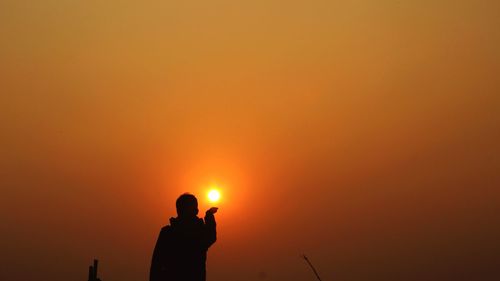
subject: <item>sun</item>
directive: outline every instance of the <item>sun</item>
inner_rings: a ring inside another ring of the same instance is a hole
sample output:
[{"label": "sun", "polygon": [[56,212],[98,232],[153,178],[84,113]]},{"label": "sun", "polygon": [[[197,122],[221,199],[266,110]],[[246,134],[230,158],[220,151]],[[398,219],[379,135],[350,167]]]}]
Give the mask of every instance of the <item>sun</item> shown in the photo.
[{"label": "sun", "polygon": [[209,191],[207,194],[208,200],[213,203],[215,203],[219,201],[221,196],[220,192],[216,189],[214,188],[210,190]]}]

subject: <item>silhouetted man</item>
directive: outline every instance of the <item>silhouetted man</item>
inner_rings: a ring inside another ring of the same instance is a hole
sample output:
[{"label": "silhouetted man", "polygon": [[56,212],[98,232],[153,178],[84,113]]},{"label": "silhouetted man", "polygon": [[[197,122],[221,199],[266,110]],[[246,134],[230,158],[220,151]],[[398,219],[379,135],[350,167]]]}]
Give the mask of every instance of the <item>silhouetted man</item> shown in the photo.
[{"label": "silhouetted man", "polygon": [[159,235],[153,254],[150,272],[150,281],[206,281],[206,258],[208,249],[216,240],[216,224],[214,215],[217,211],[217,208],[212,208],[207,211],[204,220],[198,217],[198,202],[194,195],[186,193],[180,196],[176,202],[177,218],[170,218],[170,224],[162,228]]}]

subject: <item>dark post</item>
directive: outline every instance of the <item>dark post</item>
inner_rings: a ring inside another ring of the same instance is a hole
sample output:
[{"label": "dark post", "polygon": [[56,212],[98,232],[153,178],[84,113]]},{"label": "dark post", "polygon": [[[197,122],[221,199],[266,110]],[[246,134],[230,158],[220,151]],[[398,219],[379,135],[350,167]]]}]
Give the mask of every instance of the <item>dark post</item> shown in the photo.
[{"label": "dark post", "polygon": [[98,264],[98,260],[96,259],[94,259],[93,267],[93,271],[94,275],[93,276],[94,280],[97,280]]},{"label": "dark post", "polygon": [[89,266],[88,281],[93,281],[93,274],[94,276],[93,271],[93,267],[91,266]]},{"label": "dark post", "polygon": [[88,281],[101,281],[97,276],[98,264],[98,260],[96,259],[94,259],[93,265],[89,266],[89,270]]}]

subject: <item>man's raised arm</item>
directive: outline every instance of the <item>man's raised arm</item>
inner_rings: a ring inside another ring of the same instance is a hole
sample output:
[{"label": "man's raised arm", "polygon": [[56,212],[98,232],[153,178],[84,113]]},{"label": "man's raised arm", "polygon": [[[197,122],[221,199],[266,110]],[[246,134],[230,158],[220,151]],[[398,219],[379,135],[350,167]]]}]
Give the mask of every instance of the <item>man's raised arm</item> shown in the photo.
[{"label": "man's raised arm", "polygon": [[216,241],[216,223],[214,214],[217,212],[218,208],[214,207],[212,207],[206,212],[205,217],[205,245],[207,249]]}]

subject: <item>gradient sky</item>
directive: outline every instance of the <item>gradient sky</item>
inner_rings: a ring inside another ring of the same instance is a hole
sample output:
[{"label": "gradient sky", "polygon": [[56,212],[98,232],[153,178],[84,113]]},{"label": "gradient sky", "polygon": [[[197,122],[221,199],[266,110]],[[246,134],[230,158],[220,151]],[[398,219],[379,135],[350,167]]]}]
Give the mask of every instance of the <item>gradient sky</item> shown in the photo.
[{"label": "gradient sky", "polygon": [[314,276],[299,255],[306,252],[324,280],[380,280],[389,281],[500,280],[500,249],[500,1],[399,1],[391,0],[321,1],[233,0],[139,1],[1,0],[0,5],[0,280],[86,280],[87,267],[95,256],[101,260],[100,275],[104,281],[147,281],[150,258],[159,230],[173,214],[177,195],[188,190],[199,196],[202,210],[206,210],[205,187],[214,182],[221,186],[224,197],[218,214],[219,240],[209,252],[208,280],[313,280]]}]

